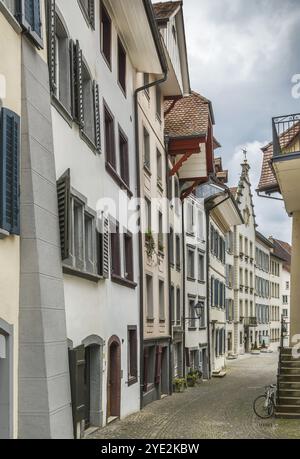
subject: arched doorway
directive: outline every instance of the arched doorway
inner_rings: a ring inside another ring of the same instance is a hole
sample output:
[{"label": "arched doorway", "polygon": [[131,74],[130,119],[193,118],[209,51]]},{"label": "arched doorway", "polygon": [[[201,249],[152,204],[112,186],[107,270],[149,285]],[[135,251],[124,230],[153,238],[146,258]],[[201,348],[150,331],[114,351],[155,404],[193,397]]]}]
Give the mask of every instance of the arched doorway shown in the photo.
[{"label": "arched doorway", "polygon": [[109,340],[108,347],[108,364],[107,387],[107,420],[109,421],[115,418],[120,418],[121,398],[121,344],[119,338],[114,336]]}]

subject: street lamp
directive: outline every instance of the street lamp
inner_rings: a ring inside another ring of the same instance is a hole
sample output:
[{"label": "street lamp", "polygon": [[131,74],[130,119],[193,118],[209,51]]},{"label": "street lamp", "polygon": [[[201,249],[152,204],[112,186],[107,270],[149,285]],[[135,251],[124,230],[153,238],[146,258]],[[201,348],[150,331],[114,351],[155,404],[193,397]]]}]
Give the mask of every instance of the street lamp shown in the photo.
[{"label": "street lamp", "polygon": [[195,318],[200,319],[202,319],[203,313],[203,303],[199,302],[195,304],[193,307],[193,311],[195,312],[196,317],[188,317],[184,319],[186,320],[194,320]]}]

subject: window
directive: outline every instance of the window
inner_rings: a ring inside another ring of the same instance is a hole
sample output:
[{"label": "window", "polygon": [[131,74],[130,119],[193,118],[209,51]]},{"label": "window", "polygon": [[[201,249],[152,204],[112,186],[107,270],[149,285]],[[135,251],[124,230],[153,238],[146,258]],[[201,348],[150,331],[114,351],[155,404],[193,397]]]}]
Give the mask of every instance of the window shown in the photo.
[{"label": "window", "polygon": [[111,226],[115,226],[114,231],[111,232],[111,275],[116,276],[120,277],[121,275],[121,270],[120,249],[120,240],[119,225],[115,224]]},{"label": "window", "polygon": [[147,275],[146,276],[146,296],[147,316],[147,320],[148,320],[152,321],[154,318],[154,309],[153,300],[153,279],[151,276]]},{"label": "window", "polygon": [[86,19],[89,24],[94,28],[95,26],[95,9],[94,0],[79,0],[79,3]]},{"label": "window", "polygon": [[163,224],[163,216],[161,212],[159,212],[158,217],[159,225],[158,242],[158,248],[159,252],[164,252],[164,241]]},{"label": "window", "polygon": [[129,169],[129,164],[128,145],[128,141],[124,133],[119,129],[119,141],[120,163],[120,175],[125,184],[129,187],[130,186]]},{"label": "window", "polygon": [[284,295],[283,298],[283,304],[288,304],[288,296]]},{"label": "window", "polygon": [[177,289],[176,296],[176,315],[177,325],[180,325],[181,321],[181,291],[178,287]]},{"label": "window", "polygon": [[[71,117],[72,108],[71,103],[71,85],[70,66],[68,65],[70,58],[69,38],[65,29],[59,17],[56,14],[55,27],[54,46],[53,55],[55,68],[55,72],[52,79],[50,77],[51,89],[53,94],[59,101]],[[52,32],[48,29],[48,34]],[[51,71],[51,64],[49,61],[50,69]],[[51,42],[51,37],[49,37],[49,38]]]},{"label": "window", "polygon": [[188,201],[187,206],[187,231],[189,234],[193,234],[194,230],[194,207],[192,203]]},{"label": "window", "polygon": [[124,252],[125,264],[124,268],[125,272],[125,279],[132,282],[134,281],[133,259],[133,240],[132,235],[128,233],[124,235]]},{"label": "window", "polygon": [[138,356],[137,349],[137,327],[135,326],[133,327],[128,327],[128,382],[130,386],[136,382],[137,382],[138,372],[138,362],[137,360]]},{"label": "window", "polygon": [[20,206],[19,197],[19,187],[20,179],[19,175],[20,161],[20,117],[13,112],[3,107],[0,112],[0,228],[9,234],[20,235],[20,219],[19,210]]},{"label": "window", "polygon": [[176,266],[177,270],[181,270],[181,240],[179,235],[176,235]]},{"label": "window", "polygon": [[[150,83],[150,75],[148,73],[144,73],[143,78],[144,76],[144,86],[148,86]],[[145,93],[148,99],[149,99],[150,95],[150,88],[146,88],[145,91]]]},{"label": "window", "polygon": [[173,228],[170,228],[169,241],[169,259],[171,266],[174,266],[175,261],[174,258],[174,232]]},{"label": "window", "polygon": [[175,291],[174,286],[171,286],[170,291],[170,297],[171,315],[171,320],[174,325],[175,323]]},{"label": "window", "polygon": [[196,327],[196,320],[195,305],[195,301],[196,300],[192,299],[190,300],[189,301],[189,328],[195,329]]},{"label": "window", "polygon": [[205,304],[204,301],[200,300],[199,302],[200,306],[200,322],[199,327],[201,328],[205,328],[206,326],[205,308]]},{"label": "window", "polygon": [[104,106],[104,110],[105,132],[105,146],[106,160],[109,165],[115,170],[116,170],[116,162],[115,145],[114,124],[114,120],[108,108]]},{"label": "window", "polygon": [[288,280],[286,283],[286,290],[289,290],[290,288],[290,283]]},{"label": "window", "polygon": [[188,278],[193,279],[191,280],[195,279],[195,251],[192,249],[188,249],[187,254],[187,274]]},{"label": "window", "polygon": [[93,143],[95,140],[95,118],[93,98],[93,82],[90,75],[89,71],[86,65],[84,63],[82,66],[82,78],[83,100],[83,113],[84,119],[83,132]]},{"label": "window", "polygon": [[118,81],[121,87],[125,94],[126,94],[126,53],[124,48],[119,38],[118,41]]},{"label": "window", "polygon": [[198,255],[198,281],[203,282],[204,282],[205,278],[205,267],[204,258],[204,254],[200,253]]},{"label": "window", "polygon": [[151,202],[146,196],[145,201],[145,213],[146,229],[145,227],[146,232],[150,232],[152,228],[152,209]]},{"label": "window", "polygon": [[16,11],[16,17],[27,34],[33,41],[38,48],[43,48],[42,31],[41,13],[41,9],[40,0],[20,0],[18,3],[18,8]]},{"label": "window", "polygon": [[165,286],[164,281],[159,280],[159,320],[161,321],[165,321]]},{"label": "window", "polygon": [[108,65],[111,66],[111,44],[112,28],[111,19],[107,12],[106,8],[104,6],[102,2],[101,7],[101,50],[104,57]]},{"label": "window", "polygon": [[85,204],[75,197],[72,197],[73,222],[73,238],[71,250],[72,262],[73,267],[81,271],[92,273],[96,273],[94,241],[95,237],[94,218],[85,212]]},{"label": "window", "polygon": [[162,179],[163,175],[162,168],[162,156],[159,150],[157,150],[157,180],[159,185],[162,185]]},{"label": "window", "polygon": [[159,121],[161,121],[162,107],[162,94],[160,86],[157,85],[156,88],[156,115]]},{"label": "window", "polygon": [[180,213],[181,199],[180,186],[178,177],[175,177],[175,193],[176,205],[175,209],[178,216]]},{"label": "window", "polygon": [[146,128],[144,128],[143,133],[144,154],[144,165],[149,171],[151,170],[150,153],[150,136]]}]

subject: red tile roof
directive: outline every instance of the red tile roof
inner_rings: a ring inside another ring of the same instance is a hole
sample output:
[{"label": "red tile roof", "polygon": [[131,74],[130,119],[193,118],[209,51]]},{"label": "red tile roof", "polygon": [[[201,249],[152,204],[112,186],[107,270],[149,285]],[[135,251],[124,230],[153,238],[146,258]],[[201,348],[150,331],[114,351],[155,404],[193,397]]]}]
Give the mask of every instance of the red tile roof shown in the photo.
[{"label": "red tile roof", "polygon": [[165,113],[165,132],[170,137],[180,137],[203,136],[207,134],[210,122],[210,118],[212,113],[211,102],[207,99],[196,92],[192,92],[191,95],[185,97],[166,100],[164,109]]},{"label": "red tile roof", "polygon": [[175,13],[178,8],[178,7],[182,6],[182,1],[170,1],[166,2],[161,2],[153,4],[153,6],[156,18],[159,21],[167,20]]}]

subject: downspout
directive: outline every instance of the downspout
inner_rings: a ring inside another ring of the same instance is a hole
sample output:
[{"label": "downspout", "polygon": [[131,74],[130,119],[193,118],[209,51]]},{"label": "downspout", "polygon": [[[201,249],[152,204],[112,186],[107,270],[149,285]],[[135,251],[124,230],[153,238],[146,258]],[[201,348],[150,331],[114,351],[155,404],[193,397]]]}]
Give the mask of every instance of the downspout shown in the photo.
[{"label": "downspout", "polygon": [[224,200],[210,208],[206,207],[205,214],[206,212],[206,237],[207,241],[206,254],[206,295],[207,299],[206,303],[207,311],[207,320],[208,342],[208,351],[209,379],[211,378],[212,372],[211,349],[211,328],[210,323],[211,325],[210,318],[210,281],[209,277],[210,255],[210,215],[213,210],[231,198],[229,194]]},{"label": "downspout", "polygon": [[185,230],[184,199],[182,202],[182,255],[182,268],[183,274],[182,272],[183,280],[183,332],[184,330],[183,337],[183,378],[187,377],[186,376],[186,351],[185,347],[186,343],[186,259],[185,236]]},{"label": "downspout", "polygon": [[[138,98],[139,93],[152,87],[162,84],[167,80],[168,72],[168,68],[155,18],[152,5],[149,0],[143,0],[146,13],[149,21],[158,55],[159,56],[163,72],[163,76],[161,79],[140,87],[135,90],[134,97],[135,125],[136,166],[137,172],[137,198],[140,199],[141,195],[140,147],[139,140],[139,121]],[[143,263],[144,257],[144,251],[142,234],[142,230],[140,227],[139,234],[139,263],[140,285],[140,364],[140,408],[143,409],[143,399],[144,355],[144,301],[143,297],[144,293],[144,267]],[[140,223],[142,222],[141,217],[141,208],[140,211]]]}]

